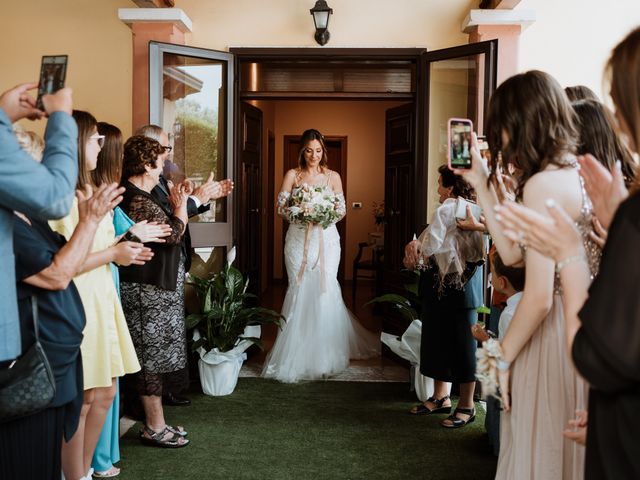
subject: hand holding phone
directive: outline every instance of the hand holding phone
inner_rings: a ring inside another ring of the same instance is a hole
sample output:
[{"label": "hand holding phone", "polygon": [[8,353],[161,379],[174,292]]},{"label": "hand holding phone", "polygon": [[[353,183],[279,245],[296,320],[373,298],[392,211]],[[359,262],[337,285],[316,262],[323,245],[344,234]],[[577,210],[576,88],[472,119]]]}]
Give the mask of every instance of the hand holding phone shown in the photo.
[{"label": "hand holding phone", "polygon": [[450,169],[458,168],[461,169],[471,169],[471,153],[473,124],[471,120],[459,118],[450,118],[448,121],[448,164]]},{"label": "hand holding phone", "polygon": [[72,99],[72,91],[70,87],[66,87],[60,90],[59,90],[53,94],[42,96],[42,102],[45,113],[50,114],[57,111],[61,111],[71,115],[73,110]]},{"label": "hand holding phone", "polygon": [[52,94],[63,88],[65,84],[68,58],[68,55],[56,55],[54,56],[43,56],[42,58],[38,89],[38,94],[36,104],[37,108],[44,111],[45,108],[42,102],[42,96]]}]

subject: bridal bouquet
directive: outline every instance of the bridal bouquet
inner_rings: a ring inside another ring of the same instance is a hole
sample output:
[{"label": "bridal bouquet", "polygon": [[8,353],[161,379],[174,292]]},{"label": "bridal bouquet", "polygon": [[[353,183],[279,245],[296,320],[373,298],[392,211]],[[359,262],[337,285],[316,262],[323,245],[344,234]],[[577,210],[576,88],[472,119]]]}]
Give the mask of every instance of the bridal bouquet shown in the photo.
[{"label": "bridal bouquet", "polygon": [[341,219],[344,215],[344,202],[341,195],[337,195],[327,188],[323,186],[312,186],[305,184],[299,188],[294,190],[288,200],[288,204],[284,210],[290,222],[304,225],[313,224],[320,224],[324,229]]}]

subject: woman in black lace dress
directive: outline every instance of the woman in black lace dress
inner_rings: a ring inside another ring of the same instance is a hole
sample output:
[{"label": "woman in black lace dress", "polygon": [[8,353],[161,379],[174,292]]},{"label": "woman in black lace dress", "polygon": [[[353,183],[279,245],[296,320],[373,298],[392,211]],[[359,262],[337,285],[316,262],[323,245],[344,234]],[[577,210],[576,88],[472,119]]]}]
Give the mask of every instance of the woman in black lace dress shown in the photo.
[{"label": "woman in black lace dress", "polygon": [[124,145],[122,184],[126,189],[121,207],[130,218],[136,222],[144,220],[171,225],[172,232],[165,242],[150,244],[154,254],[152,260],[143,265],[134,265],[120,269],[122,305],[142,370],[135,375],[135,386],[141,398],[145,413],[145,425],[140,437],[142,442],[149,445],[175,448],[187,446],[186,432],[182,428],[167,425],[164,418],[161,399],[164,391],[179,390],[188,384],[186,338],[184,319],[184,260],[182,256],[181,242],[188,219],[186,207],[186,201],[190,192],[186,184],[173,187],[169,198],[173,208],[173,213],[161,205],[149,192],[158,184],[163,168],[163,162],[157,158],[165,151],[156,140],[141,136],[133,136]]}]

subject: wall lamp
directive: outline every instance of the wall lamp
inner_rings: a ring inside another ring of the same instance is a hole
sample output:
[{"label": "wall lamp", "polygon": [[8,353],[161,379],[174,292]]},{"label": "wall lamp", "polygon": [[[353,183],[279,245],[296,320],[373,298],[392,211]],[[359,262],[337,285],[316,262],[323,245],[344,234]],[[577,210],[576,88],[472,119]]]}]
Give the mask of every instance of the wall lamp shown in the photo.
[{"label": "wall lamp", "polygon": [[333,14],[333,10],[328,6],[325,0],[317,0],[314,6],[310,11],[313,16],[316,31],[314,37],[317,43],[324,46],[328,41],[330,37],[330,32],[328,31],[329,17]]}]

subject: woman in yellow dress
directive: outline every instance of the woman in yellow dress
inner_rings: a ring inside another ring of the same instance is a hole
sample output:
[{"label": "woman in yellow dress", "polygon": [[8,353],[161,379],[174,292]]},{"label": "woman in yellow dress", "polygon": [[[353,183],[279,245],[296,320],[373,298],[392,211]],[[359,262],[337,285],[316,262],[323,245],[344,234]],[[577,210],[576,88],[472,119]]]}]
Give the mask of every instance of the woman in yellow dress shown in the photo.
[{"label": "woman in yellow dress", "polygon": [[[111,216],[107,215],[99,224],[91,250],[86,259],[80,274],[74,278],[86,315],[86,325],[81,346],[84,383],[84,400],[77,431],[69,442],[63,445],[62,454],[63,471],[66,479],[73,480],[91,478],[90,463],[107,413],[115,395],[115,378],[138,371],[140,367],[117,293],[110,267],[111,262],[121,265],[140,264],[151,258],[151,251],[140,243],[126,241],[117,243]],[[93,188],[90,173],[96,167],[98,154],[104,137],[98,134],[96,120],[90,113],[74,110],[73,116],[78,126],[78,156],[79,168],[78,189]],[[51,227],[68,239],[79,221],[77,200],[66,218],[50,222]]]}]

